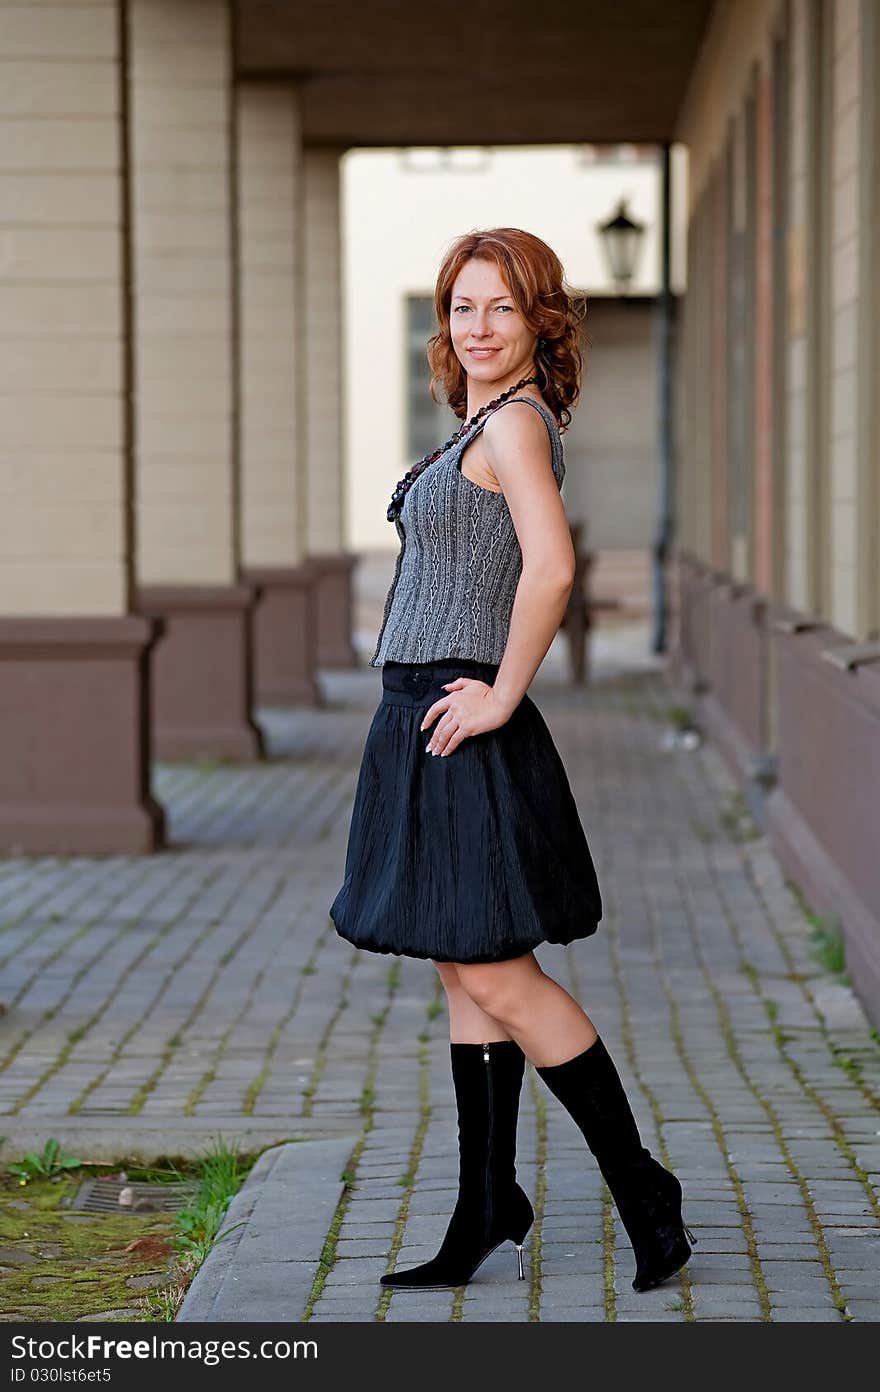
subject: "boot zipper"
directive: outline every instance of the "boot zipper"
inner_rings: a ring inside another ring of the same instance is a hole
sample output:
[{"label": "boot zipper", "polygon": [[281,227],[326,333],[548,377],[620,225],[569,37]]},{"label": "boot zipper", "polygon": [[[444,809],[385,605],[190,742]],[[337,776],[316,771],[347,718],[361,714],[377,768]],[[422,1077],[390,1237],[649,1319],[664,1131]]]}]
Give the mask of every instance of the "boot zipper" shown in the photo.
[{"label": "boot zipper", "polygon": [[488,1136],[486,1152],[485,1195],[485,1209],[486,1221],[485,1240],[488,1245],[491,1241],[493,1214],[492,1162],[494,1158],[494,1106],[492,1073],[489,1044],[483,1043],[483,1056],[486,1072],[487,1096]]}]

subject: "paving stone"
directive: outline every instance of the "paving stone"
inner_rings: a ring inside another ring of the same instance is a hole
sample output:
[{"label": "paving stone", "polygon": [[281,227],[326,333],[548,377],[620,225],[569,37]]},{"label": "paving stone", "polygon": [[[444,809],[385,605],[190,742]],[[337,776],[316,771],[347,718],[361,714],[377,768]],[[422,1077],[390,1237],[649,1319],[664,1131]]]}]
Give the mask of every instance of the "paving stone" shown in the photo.
[{"label": "paving stone", "polygon": [[395,1222],[385,1221],[380,1223],[370,1224],[354,1224],[344,1229],[347,1240],[367,1240],[373,1242],[380,1243],[384,1240],[389,1246],[394,1236],[396,1226]]},{"label": "paving stone", "polygon": [[571,1307],[551,1306],[546,1308],[542,1303],[540,1322],[588,1322],[605,1323],[605,1307],[600,1305]]},{"label": "paving stone", "polygon": [[802,1322],[806,1323],[821,1322],[831,1322],[838,1323],[845,1322],[839,1312],[835,1309],[817,1308],[798,1308],[796,1309],[774,1309],[773,1316],[773,1322]]},{"label": "paving stone", "polygon": [[701,1290],[694,1292],[693,1299],[694,1309],[697,1317],[734,1314],[754,1318],[761,1318],[761,1307],[757,1297],[749,1299],[736,1298],[728,1294],[711,1297]]},{"label": "paving stone", "polygon": [[378,1283],[381,1276],[387,1270],[387,1262],[384,1257],[379,1259],[365,1258],[347,1260],[341,1259],[336,1261],[326,1279],[324,1289],[329,1290],[338,1286],[355,1284],[360,1285]]},{"label": "paving stone", "polygon": [[337,1251],[340,1257],[387,1256],[387,1245],[380,1241],[368,1239],[353,1239],[341,1238],[337,1244]]},{"label": "paving stone", "polygon": [[847,1312],[857,1320],[862,1320],[874,1322],[880,1320],[880,1300],[876,1299],[852,1300],[847,1299],[846,1304]]},{"label": "paving stone", "polygon": [[618,1323],[636,1322],[655,1323],[681,1323],[683,1318],[681,1313],[664,1310],[651,1312],[634,1310],[618,1312],[616,1318]]},{"label": "paving stone", "polygon": [[22,1247],[5,1247],[0,1247],[0,1262],[12,1265],[31,1265],[39,1262],[39,1257]]},{"label": "paving stone", "polygon": [[164,1273],[156,1273],[130,1277],[126,1279],[126,1285],[130,1288],[135,1290],[142,1289],[147,1290],[157,1288],[168,1284],[172,1277],[172,1273],[166,1272]]},{"label": "paving stone", "polygon": [[406,1308],[401,1306],[390,1308],[385,1317],[385,1321],[389,1323],[407,1322],[424,1323],[428,1321],[433,1322],[448,1322],[451,1317],[446,1315],[439,1316],[432,1312],[414,1308]]},{"label": "paving stone", "polygon": [[806,1262],[800,1263],[776,1262],[766,1261],[762,1266],[768,1289],[792,1289],[803,1290],[815,1285],[828,1285],[827,1277],[818,1261],[811,1263]]},{"label": "paving stone", "polygon": [[772,1307],[782,1309],[795,1307],[804,1308],[823,1308],[834,1305],[834,1297],[827,1284],[823,1287],[818,1285],[808,1291],[800,1290],[773,1290],[769,1292],[769,1300]]},{"label": "paving stone", "polygon": [[815,1241],[769,1243],[761,1241],[758,1245],[759,1256],[763,1260],[775,1259],[797,1261],[810,1261],[815,1259],[817,1255],[817,1250]]},{"label": "paving stone", "polygon": [[367,1322],[366,1319],[361,1320],[359,1316],[344,1314],[329,1314],[325,1315],[318,1313],[314,1313],[308,1323],[321,1324],[328,1323],[333,1325],[344,1323],[363,1322]]},{"label": "paving stone", "polygon": [[[118,1307],[79,1317],[75,1322],[95,1322],[131,1320],[136,1318],[142,1313],[135,1307]],[[29,1314],[33,1313],[33,1307],[29,1307]]]}]

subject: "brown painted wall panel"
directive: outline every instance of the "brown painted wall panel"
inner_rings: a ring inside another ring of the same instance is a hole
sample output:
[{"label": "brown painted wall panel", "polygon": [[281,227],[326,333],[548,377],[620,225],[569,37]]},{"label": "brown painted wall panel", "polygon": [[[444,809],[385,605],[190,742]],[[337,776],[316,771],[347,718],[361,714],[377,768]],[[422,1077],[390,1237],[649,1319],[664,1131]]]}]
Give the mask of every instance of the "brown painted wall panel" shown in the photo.
[{"label": "brown painted wall panel", "polygon": [[863,694],[869,685],[858,672],[842,672],[820,657],[821,650],[848,639],[829,627],[789,638],[782,645],[779,667],[779,782],[790,800],[859,896],[880,917],[880,733],[880,700]]}]

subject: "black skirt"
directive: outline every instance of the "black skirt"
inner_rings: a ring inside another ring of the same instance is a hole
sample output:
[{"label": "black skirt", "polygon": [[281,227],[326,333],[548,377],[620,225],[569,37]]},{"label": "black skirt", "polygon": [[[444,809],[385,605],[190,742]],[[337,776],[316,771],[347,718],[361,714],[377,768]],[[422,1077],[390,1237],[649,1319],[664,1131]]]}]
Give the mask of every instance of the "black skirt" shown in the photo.
[{"label": "black skirt", "polygon": [[343,882],[328,912],[339,935],[362,949],[461,964],[518,958],[543,942],[565,944],[594,934],[603,913],[595,869],[562,761],[539,709],[527,694],[503,726],[466,739],[450,754],[441,758],[425,751],[440,717],[425,732],[419,729],[427,708],[444,695],[443,684],[463,675],[493,683],[499,665],[455,659],[420,664],[386,662],[382,668],[383,696],[367,732],[351,818]]}]

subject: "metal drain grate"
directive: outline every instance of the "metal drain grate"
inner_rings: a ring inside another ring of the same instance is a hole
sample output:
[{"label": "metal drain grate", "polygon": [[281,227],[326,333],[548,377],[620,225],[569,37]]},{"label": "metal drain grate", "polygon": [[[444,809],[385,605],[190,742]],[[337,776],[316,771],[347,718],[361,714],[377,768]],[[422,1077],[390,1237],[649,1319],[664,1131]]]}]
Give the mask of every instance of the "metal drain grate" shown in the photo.
[{"label": "metal drain grate", "polygon": [[[147,1213],[177,1211],[195,1194],[197,1186],[191,1183],[143,1183],[97,1178],[92,1178],[84,1182],[68,1205],[71,1209],[88,1212],[138,1215]],[[119,1203],[124,1190],[129,1192],[124,1196],[131,1201]]]}]

